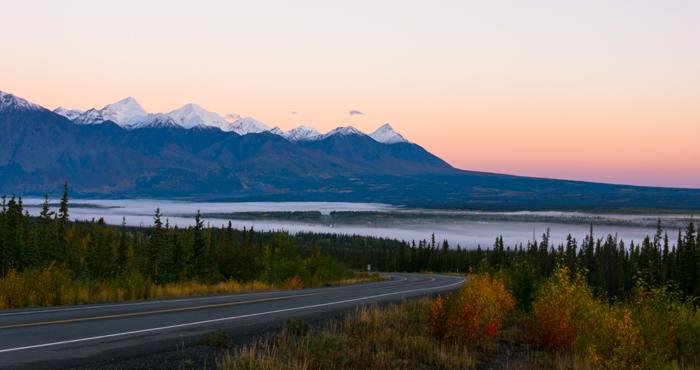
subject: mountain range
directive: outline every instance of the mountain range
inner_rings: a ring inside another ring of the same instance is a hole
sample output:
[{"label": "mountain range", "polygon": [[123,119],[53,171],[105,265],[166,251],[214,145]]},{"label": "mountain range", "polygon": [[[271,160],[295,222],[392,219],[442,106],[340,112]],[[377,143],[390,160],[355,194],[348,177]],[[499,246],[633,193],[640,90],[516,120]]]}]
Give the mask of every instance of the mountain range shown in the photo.
[{"label": "mountain range", "polygon": [[281,201],[364,201],[416,206],[483,209],[608,209],[631,208],[700,209],[700,190],[632,186],[514,176],[457,169],[418,145],[407,140],[387,123],[368,135],[350,126],[339,127],[324,134],[306,125],[287,131],[267,125],[252,118],[231,114],[221,116],[192,103],[167,113],[148,113],[131,97],[101,108],[84,111],[61,108],[52,111],[11,94],[0,92],[0,194],[42,195],[46,193],[56,195],[67,180],[73,195],[83,197],[143,197],[200,200]]},{"label": "mountain range", "polygon": [[[100,109],[94,108],[84,111],[59,107],[53,110],[54,113],[61,115],[77,124],[89,125],[94,124],[100,124],[110,121],[125,129],[129,130],[150,127],[179,127],[187,129],[198,128],[217,128],[223,131],[236,133],[240,135],[267,132],[281,136],[291,141],[302,141],[315,140],[337,134],[344,135],[350,133],[362,134],[358,130],[351,128],[339,128],[323,135],[314,128],[304,125],[295,128],[285,132],[278,127],[271,128],[267,125],[251,117],[245,117],[232,113],[222,116],[214,112],[208,111],[195,103],[189,103],[179,108],[166,113],[148,113],[143,108],[134,98],[129,97],[108,105]],[[388,124],[384,124],[375,131],[367,135],[381,143],[390,144],[408,141]]]}]

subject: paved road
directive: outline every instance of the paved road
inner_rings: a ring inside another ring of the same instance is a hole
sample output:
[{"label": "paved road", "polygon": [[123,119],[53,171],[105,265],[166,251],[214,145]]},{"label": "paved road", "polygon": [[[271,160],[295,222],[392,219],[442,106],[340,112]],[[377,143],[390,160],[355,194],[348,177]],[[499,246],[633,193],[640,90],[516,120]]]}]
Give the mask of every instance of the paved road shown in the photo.
[{"label": "paved road", "polygon": [[255,325],[276,322],[297,316],[321,315],[346,310],[359,305],[392,301],[455,289],[463,283],[463,278],[455,276],[412,274],[391,274],[391,280],[349,286],[287,291],[266,292],[116,304],[85,305],[67,307],[0,311],[0,367],[15,368],[57,367],[69,363],[79,363],[80,359],[98,358],[137,348],[143,351],[156,350],[168,342],[171,347],[174,341],[190,338],[221,329],[232,331],[249,329]]}]

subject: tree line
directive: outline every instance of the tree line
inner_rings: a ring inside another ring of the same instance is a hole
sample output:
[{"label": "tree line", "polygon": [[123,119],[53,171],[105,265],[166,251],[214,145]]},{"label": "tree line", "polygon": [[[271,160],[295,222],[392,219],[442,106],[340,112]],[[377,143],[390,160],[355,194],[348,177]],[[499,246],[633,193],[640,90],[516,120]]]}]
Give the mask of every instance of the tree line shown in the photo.
[{"label": "tree line", "polygon": [[360,268],[371,263],[377,270],[416,272],[424,271],[445,272],[494,272],[503,271],[527,286],[550,277],[558,265],[565,265],[572,274],[582,273],[596,293],[613,299],[626,297],[639,284],[650,286],[669,286],[687,296],[700,296],[700,236],[694,223],[690,222],[685,228],[674,231],[673,241],[659,219],[654,235],[645,237],[640,243],[627,242],[610,233],[606,237],[595,238],[593,225],[589,233],[580,241],[569,235],[564,243],[556,245],[550,241],[549,230],[538,239],[506,247],[501,236],[496,237],[494,244],[490,248],[463,249],[459,245],[454,249],[447,241],[437,242],[434,235],[430,240],[407,242],[371,237],[305,233],[297,234],[294,239],[302,248],[319,247],[324,253],[335,257],[354,268]]},{"label": "tree line", "polygon": [[113,279],[121,274],[137,272],[155,283],[189,280],[212,282],[230,279],[241,281],[260,280],[275,283],[297,276],[318,282],[329,276],[341,276],[345,270],[337,261],[350,268],[363,270],[369,264],[375,271],[435,272],[506,271],[511,278],[519,302],[527,302],[537,283],[551,275],[558,264],[567,266],[572,273],[581,272],[597,294],[613,299],[625,297],[640,284],[655,286],[671,286],[687,296],[700,296],[700,238],[694,224],[690,223],[671,238],[659,220],[656,233],[640,242],[627,244],[615,235],[596,238],[591,227],[589,234],[579,241],[569,235],[565,243],[554,245],[546,231],[539,240],[528,241],[514,246],[505,246],[502,237],[497,237],[492,247],[472,249],[454,248],[446,241],[438,242],[434,236],[429,240],[407,242],[373,237],[310,233],[260,232],[250,229],[237,230],[229,224],[221,227],[207,227],[198,211],[194,225],[184,228],[169,225],[157,208],[150,227],[128,227],[125,221],[119,226],[108,226],[103,219],[77,222],[70,222],[67,185],[55,212],[46,197],[38,217],[30,217],[24,208],[21,197],[2,198],[0,213],[0,273],[3,277],[8,272],[57,265],[70,269],[78,279]]},{"label": "tree line", "polygon": [[31,218],[19,197],[2,197],[0,204],[0,278],[10,273],[56,266],[70,271],[76,280],[105,280],[136,273],[156,284],[193,280],[210,283],[227,280],[248,281],[262,281],[273,284],[281,284],[294,277],[302,279],[307,286],[350,277],[351,272],[332,258],[322,254],[319,249],[307,250],[303,255],[288,233],[281,232],[271,233],[264,239],[259,238],[254,230],[236,230],[229,224],[221,228],[205,226],[201,214],[197,212],[194,225],[186,228],[171,226],[157,208],[154,213],[152,227],[128,227],[124,219],[120,226],[107,225],[103,219],[84,221],[69,221],[69,206],[67,184],[57,210],[53,211],[46,196],[39,215]]}]

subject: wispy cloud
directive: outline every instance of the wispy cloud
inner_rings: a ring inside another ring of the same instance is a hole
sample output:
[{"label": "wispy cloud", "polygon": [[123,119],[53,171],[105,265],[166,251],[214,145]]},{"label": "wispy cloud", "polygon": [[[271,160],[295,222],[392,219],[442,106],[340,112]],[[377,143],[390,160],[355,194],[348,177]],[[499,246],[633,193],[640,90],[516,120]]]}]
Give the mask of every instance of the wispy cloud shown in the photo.
[{"label": "wispy cloud", "polygon": [[347,113],[352,116],[353,115],[363,115],[364,113],[358,110],[351,110]]}]

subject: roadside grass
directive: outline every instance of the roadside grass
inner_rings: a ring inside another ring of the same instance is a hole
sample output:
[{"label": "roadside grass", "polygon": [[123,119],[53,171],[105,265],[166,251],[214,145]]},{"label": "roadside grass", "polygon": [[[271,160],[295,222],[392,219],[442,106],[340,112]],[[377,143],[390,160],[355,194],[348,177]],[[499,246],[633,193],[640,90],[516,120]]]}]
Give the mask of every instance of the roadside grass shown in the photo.
[{"label": "roadside grass", "polygon": [[595,295],[580,274],[571,274],[564,266],[560,268],[537,289],[530,307],[517,309],[512,294],[501,279],[487,274],[472,275],[463,288],[444,297],[418,299],[384,307],[361,307],[342,319],[328,322],[325,327],[315,331],[297,320],[289,321],[274,339],[263,339],[255,343],[229,351],[216,362],[219,370],[246,369],[461,369],[475,368],[498,369],[700,369],[700,310],[695,302],[667,289],[642,287],[630,298],[612,303]]},{"label": "roadside grass", "polygon": [[376,306],[362,307],[347,315],[342,320],[332,320],[319,330],[314,330],[296,320],[289,321],[274,340],[266,339],[230,352],[218,361],[218,369],[391,369],[436,368],[442,369],[469,368],[475,366],[475,357],[464,346],[439,340],[426,334],[432,300],[422,299],[382,308]]},{"label": "roadside grass", "polygon": [[381,275],[377,273],[357,272],[351,277],[345,278],[339,280],[331,281],[327,282],[322,285],[327,286],[340,286],[351,285],[368,282],[379,281],[383,281],[390,280],[390,277],[386,275]]},{"label": "roadside grass", "polygon": [[344,285],[383,280],[383,276],[376,274],[359,273],[347,278],[310,285],[305,285],[301,279],[295,276],[280,284],[272,284],[259,281],[242,282],[231,280],[210,283],[195,281],[181,281],[163,284],[155,284],[138,273],[126,273],[112,279],[98,281],[75,279],[69,271],[55,266],[51,266],[40,270],[27,270],[20,273],[11,270],[0,281],[0,309],[104,303],[131,301],[147,299],[158,299],[210,295],[229,294],[287,289],[289,290],[309,287],[331,285]]}]

